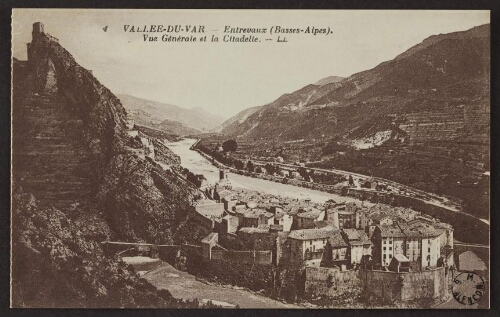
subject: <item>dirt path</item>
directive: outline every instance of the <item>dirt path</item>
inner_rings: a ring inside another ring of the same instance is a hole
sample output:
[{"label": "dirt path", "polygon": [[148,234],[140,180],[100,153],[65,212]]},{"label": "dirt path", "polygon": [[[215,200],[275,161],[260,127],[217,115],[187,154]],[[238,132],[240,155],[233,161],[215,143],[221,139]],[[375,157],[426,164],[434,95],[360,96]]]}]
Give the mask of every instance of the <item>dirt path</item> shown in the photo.
[{"label": "dirt path", "polygon": [[242,308],[302,308],[295,305],[283,303],[251,292],[240,288],[236,288],[206,284],[196,280],[194,276],[176,269],[167,263],[141,276],[160,289],[168,289],[175,298],[192,299],[196,298],[201,302],[204,300],[212,300],[217,304],[218,302],[231,304],[227,307],[239,305]]}]

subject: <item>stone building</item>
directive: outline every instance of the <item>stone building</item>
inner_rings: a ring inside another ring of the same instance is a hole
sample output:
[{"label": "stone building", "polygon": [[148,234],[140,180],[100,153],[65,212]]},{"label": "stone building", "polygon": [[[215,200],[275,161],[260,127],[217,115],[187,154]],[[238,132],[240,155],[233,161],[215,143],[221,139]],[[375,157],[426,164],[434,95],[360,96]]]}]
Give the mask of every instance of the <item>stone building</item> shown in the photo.
[{"label": "stone building", "polygon": [[201,241],[202,247],[202,255],[203,259],[208,260],[212,259],[212,249],[218,242],[218,234],[214,232],[213,232],[208,235]]},{"label": "stone building", "polygon": [[279,213],[274,215],[274,224],[277,225],[281,225],[283,229],[283,231],[290,231],[293,223],[293,218],[291,215],[284,213]]},{"label": "stone building", "polygon": [[364,263],[368,262],[371,258],[372,254],[372,244],[365,231],[358,229],[343,229],[342,231],[344,238],[348,245],[347,257],[349,261],[350,266],[358,265],[364,262]]},{"label": "stone building", "polygon": [[213,220],[222,218],[224,215],[224,204],[222,203],[216,203],[212,201],[208,200],[203,200],[198,203],[195,207],[196,212],[208,218]]},{"label": "stone building", "polygon": [[336,204],[327,208],[326,213],[326,220],[330,223],[336,227],[340,229],[345,228],[362,228],[361,225],[360,212],[354,202],[348,202],[346,203],[342,203]]},{"label": "stone building", "polygon": [[308,207],[308,208],[300,210],[295,216],[296,224],[297,229],[310,229],[315,227],[315,222],[319,221],[323,221],[325,217],[325,210],[321,210],[313,207]]},{"label": "stone building", "polygon": [[238,204],[238,200],[232,195],[226,195],[221,198],[221,201],[224,205],[225,210],[229,211],[233,209],[233,207],[237,205]]},{"label": "stone building", "polygon": [[268,212],[264,209],[258,208],[253,209],[246,209],[242,214],[242,222],[240,223],[242,227],[257,227],[260,225],[269,225],[274,224],[274,216],[272,213]]},{"label": "stone building", "polygon": [[374,191],[377,187],[378,183],[375,179],[371,178],[362,183],[361,187],[370,189],[374,189]]},{"label": "stone building", "polygon": [[276,238],[277,234],[271,233],[268,226],[260,226],[256,227],[245,227],[240,229],[237,234],[240,240],[243,244],[244,250],[267,251],[274,251],[276,243]]},{"label": "stone building", "polygon": [[218,190],[216,186],[216,189],[214,193],[214,199],[218,201],[219,202],[223,203],[224,199],[227,202],[233,200],[233,194],[230,190],[226,189],[218,188]]},{"label": "stone building", "polygon": [[407,257],[402,254],[396,254],[392,259],[390,263],[388,268],[390,271],[397,272],[410,272],[410,261]]},{"label": "stone building", "polygon": [[325,246],[325,250],[323,256],[322,262],[324,266],[331,267],[335,266],[341,268],[342,271],[346,270],[349,263],[348,254],[348,245],[343,236],[342,235],[340,230],[335,230],[329,237]]},{"label": "stone building", "polygon": [[383,266],[388,266],[395,254],[404,254],[405,235],[400,229],[399,227],[391,225],[392,226],[384,225],[377,225],[374,231],[371,239],[373,243],[374,247],[373,252],[373,258],[376,262],[381,264]]},{"label": "stone building", "polygon": [[294,262],[299,261],[303,263],[307,261],[315,260],[319,263],[322,258],[324,249],[327,243],[328,239],[336,229],[332,226],[320,229],[308,229],[292,230],[287,237],[287,246],[283,251],[290,261]]},{"label": "stone building", "polygon": [[373,258],[375,261],[383,266],[388,266],[393,258],[396,254],[403,254],[408,259],[413,270],[420,270],[437,267],[439,258],[441,257],[441,237],[445,229],[435,228],[431,225],[417,221],[418,222],[401,223],[390,225],[378,225],[374,231],[371,239],[374,245]]},{"label": "stone building", "polygon": [[226,214],[221,220],[221,231],[224,233],[234,233],[238,230],[239,222],[238,217],[234,216],[235,215]]},{"label": "stone building", "polygon": [[393,220],[387,215],[383,213],[377,212],[368,215],[365,228],[366,230],[367,228],[369,237],[371,238],[376,227],[376,226],[381,225],[391,226],[393,224]]}]

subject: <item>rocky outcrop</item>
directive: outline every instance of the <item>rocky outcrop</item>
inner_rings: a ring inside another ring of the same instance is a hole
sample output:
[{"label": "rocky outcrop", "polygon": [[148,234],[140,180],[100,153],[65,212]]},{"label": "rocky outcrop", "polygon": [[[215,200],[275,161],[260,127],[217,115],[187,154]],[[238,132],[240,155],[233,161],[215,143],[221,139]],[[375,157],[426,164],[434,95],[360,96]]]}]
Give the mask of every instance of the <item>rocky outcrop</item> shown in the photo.
[{"label": "rocky outcrop", "polygon": [[[33,41],[28,45],[28,62],[14,60],[13,75],[13,193],[15,198],[12,205],[13,231],[13,306],[20,307],[175,307],[178,303],[167,293],[157,293],[154,288],[140,280],[116,259],[104,257],[99,243],[108,239],[134,242],[141,241],[163,244],[172,242],[177,230],[184,236],[196,231],[185,232],[183,228],[200,226],[190,221],[191,203],[195,189],[148,157],[137,155],[134,148],[143,144],[133,141],[127,133],[126,112],[118,99],[87,70],[80,66],[55,38],[45,33],[33,31]],[[158,147],[160,159],[166,164],[178,164],[178,158],[165,147]]]},{"label": "rocky outcrop", "polygon": [[64,213],[54,208],[39,207],[33,195],[23,193],[20,188],[16,188],[13,195],[12,230],[12,307],[84,307],[88,308],[123,307],[176,307],[177,301],[166,291],[160,292],[129,270],[124,263],[104,255],[99,243],[94,239],[102,232],[98,221],[83,223],[76,222]]},{"label": "rocky outcrop", "polygon": [[[15,68],[14,80],[19,88],[14,90],[14,176],[16,182],[28,192],[33,194],[42,204],[55,205],[65,212],[71,210],[77,213],[93,212],[97,215],[103,216],[114,229],[109,232],[116,238],[150,240],[160,243],[170,241],[171,237],[168,230],[163,227],[159,235],[152,233],[148,226],[155,226],[157,222],[151,223],[153,218],[164,219],[165,226],[175,219],[175,212],[187,210],[192,200],[194,188],[185,185],[174,174],[166,172],[152,160],[139,157],[127,149],[133,140],[127,135],[126,112],[118,99],[87,70],[80,66],[56,39],[45,33],[34,33],[32,42],[29,46],[28,70],[23,77],[17,77]],[[172,165],[179,164],[179,158],[163,145],[162,141],[150,137],[161,163]]]},{"label": "rocky outcrop", "polygon": [[98,200],[102,202],[102,210],[104,210],[104,216],[112,230],[119,239],[132,242],[141,241],[162,244],[169,244],[173,243],[172,236],[179,222],[183,222],[192,209],[191,203],[193,199],[192,189],[188,187],[170,172],[164,170],[160,167],[138,157],[123,154],[113,157],[108,166],[108,171],[103,182],[98,195]]},{"label": "rocky outcrop", "polygon": [[18,88],[13,91],[14,105],[13,112],[14,166],[17,178],[21,185],[34,194],[42,203],[57,204],[60,208],[76,204],[84,204],[98,189],[98,185],[106,170],[106,165],[111,157],[123,151],[123,144],[126,140],[125,125],[125,111],[117,98],[85,69],[76,63],[73,57],[53,38],[43,33],[34,33],[29,48],[28,73],[23,77],[18,77],[14,67],[14,80]]}]

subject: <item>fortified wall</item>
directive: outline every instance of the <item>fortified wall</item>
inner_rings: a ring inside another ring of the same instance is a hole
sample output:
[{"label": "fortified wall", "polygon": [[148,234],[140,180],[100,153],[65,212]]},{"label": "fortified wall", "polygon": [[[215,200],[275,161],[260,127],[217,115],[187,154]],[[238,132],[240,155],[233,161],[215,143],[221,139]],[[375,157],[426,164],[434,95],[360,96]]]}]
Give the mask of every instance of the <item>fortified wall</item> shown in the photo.
[{"label": "fortified wall", "polygon": [[272,264],[272,251],[244,251],[222,250],[212,250],[212,259],[217,260],[222,260],[227,261],[232,263],[251,264],[255,263],[260,264],[268,265]]},{"label": "fortified wall", "polygon": [[399,272],[368,270],[351,270],[342,272],[338,269],[318,267],[306,267],[305,295],[313,297],[320,295],[333,297],[357,290],[363,291],[367,294],[371,295],[391,301],[407,301],[425,298],[434,299],[443,298],[448,296],[448,290],[447,281],[445,275],[445,268],[441,267],[430,270],[415,272]]},{"label": "fortified wall", "polygon": [[333,297],[362,288],[362,281],[359,277],[359,270],[355,270],[341,271],[338,269],[323,267],[305,267],[306,274],[305,289],[305,294],[309,296],[314,297],[321,295],[331,297]]},{"label": "fortified wall", "polygon": [[443,298],[448,296],[448,291],[447,280],[445,276],[445,267],[440,267],[435,269],[417,272],[409,272],[401,273],[386,271],[376,271],[360,270],[360,278],[364,286],[365,292],[392,301],[406,301],[424,298],[434,299]]},{"label": "fortified wall", "polygon": [[212,232],[206,237],[202,241],[202,255],[203,259],[208,261],[215,260],[220,260],[232,263],[247,264],[259,264],[268,265],[272,264],[272,251],[254,251],[256,250],[246,251],[226,250],[222,248],[218,245],[218,233]]}]

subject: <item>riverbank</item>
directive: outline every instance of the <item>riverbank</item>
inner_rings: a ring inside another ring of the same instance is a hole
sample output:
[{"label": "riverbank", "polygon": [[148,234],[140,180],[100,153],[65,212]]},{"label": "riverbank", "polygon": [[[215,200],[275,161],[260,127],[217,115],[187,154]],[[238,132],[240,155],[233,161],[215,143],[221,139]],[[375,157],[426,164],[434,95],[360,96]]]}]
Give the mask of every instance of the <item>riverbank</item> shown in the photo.
[{"label": "riverbank", "polygon": [[[386,179],[335,169],[326,169],[309,166],[305,168],[309,171],[336,175],[345,179],[345,181],[332,185],[286,177],[248,171],[244,169],[238,169],[234,167],[225,165],[204,151],[206,148],[199,145],[201,140],[197,139],[189,149],[196,151],[217,167],[226,169],[234,173],[250,177],[263,179],[281,183],[285,183],[296,186],[303,187],[325,192],[337,194],[344,196],[352,196],[345,189],[364,191],[385,195],[397,194],[409,197],[433,205],[448,209],[455,212],[465,214],[478,219],[488,224],[488,220],[479,218],[462,212],[461,207],[458,203],[452,201],[450,197],[440,196],[433,193],[427,192],[402,184]],[[263,169],[266,164],[270,164],[279,168],[295,170],[300,166],[284,163],[262,161],[251,159],[255,166],[259,166]],[[385,188],[384,190],[361,188],[360,183],[369,180],[375,182]],[[347,181],[349,177],[353,177],[355,183],[358,183],[357,186],[348,186]]]},{"label": "riverbank", "polygon": [[[229,176],[233,187],[237,187],[295,199],[311,199],[311,201],[322,204],[331,199],[338,201],[352,201],[361,204],[361,200],[354,197],[349,197],[313,189],[286,184],[276,181],[244,175],[236,172],[231,172]],[[178,142],[170,142],[165,144],[175,153],[181,157],[181,166],[185,167],[195,174],[200,174],[204,175],[208,183],[213,184],[219,180],[219,168],[223,168],[230,171],[236,170],[221,164],[216,161],[213,162],[208,158],[197,151],[191,150],[192,145],[198,140],[190,139],[185,139]],[[371,205],[373,204],[365,201],[365,205]]]}]

